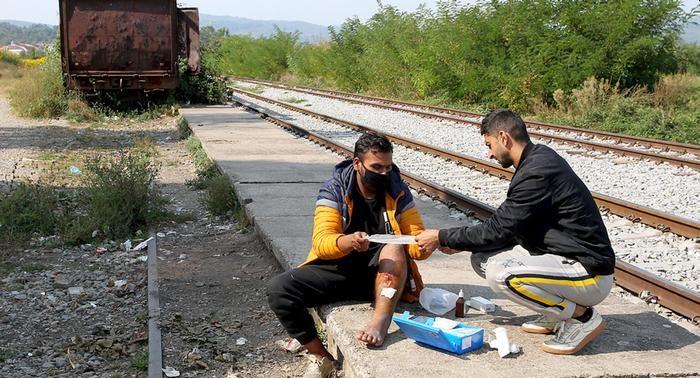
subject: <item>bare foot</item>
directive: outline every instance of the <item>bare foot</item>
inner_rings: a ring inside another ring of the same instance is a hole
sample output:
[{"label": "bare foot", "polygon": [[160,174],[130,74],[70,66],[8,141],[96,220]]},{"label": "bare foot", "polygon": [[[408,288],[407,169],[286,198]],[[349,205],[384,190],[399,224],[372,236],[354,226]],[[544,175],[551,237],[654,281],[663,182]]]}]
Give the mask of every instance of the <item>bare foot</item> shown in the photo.
[{"label": "bare foot", "polygon": [[386,317],[380,317],[376,319],[374,318],[361,330],[355,334],[356,339],[365,343],[370,346],[378,347],[382,345],[386,336],[391,320],[391,316]]}]

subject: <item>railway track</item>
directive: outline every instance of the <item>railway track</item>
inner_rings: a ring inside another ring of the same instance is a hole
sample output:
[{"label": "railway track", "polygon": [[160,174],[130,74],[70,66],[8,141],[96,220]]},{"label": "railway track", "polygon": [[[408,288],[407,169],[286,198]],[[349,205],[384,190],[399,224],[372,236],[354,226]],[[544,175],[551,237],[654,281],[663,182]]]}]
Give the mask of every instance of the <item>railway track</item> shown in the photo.
[{"label": "railway track", "polygon": [[[644,291],[648,292],[647,298],[653,298],[661,305],[696,322],[700,321],[700,294],[674,283],[659,277],[618,259],[615,268],[615,282],[620,286],[638,295]],[[482,220],[492,215],[496,208],[475,200],[455,191],[432,182],[423,178],[404,171],[402,175],[404,180],[414,189],[446,204],[451,207],[455,207]],[[258,114],[277,125],[343,155],[352,156],[352,152],[350,148],[292,123],[284,120],[259,107],[233,99],[236,103]]]},{"label": "railway track", "polygon": [[[384,132],[361,125],[338,119],[327,115],[321,114],[283,102],[265,97],[243,90],[235,88],[231,90],[258,100],[268,102],[292,111],[297,112],[361,132],[370,131],[387,136],[391,141],[408,148],[415,149],[470,167],[478,169],[495,176],[507,179],[512,178],[513,170],[503,168],[496,164],[452,151],[447,150],[394,134]],[[613,213],[634,221],[638,221],[664,231],[669,231],[690,238],[700,237],[700,223],[678,216],[601,194],[593,192],[594,199],[598,205]]]},{"label": "railway track", "polygon": [[[527,121],[527,125],[531,136],[544,140],[580,146],[596,151],[617,153],[621,155],[678,165],[700,170],[700,146],[624,135],[539,122]],[[344,101],[356,104],[409,113],[423,117],[446,120],[479,128],[482,114],[388,99],[306,87],[289,86],[263,80],[239,79],[246,82],[269,86],[275,88],[295,91],[306,94]],[[555,134],[558,133],[574,133],[613,142],[614,143],[604,143]],[[692,155],[692,158],[661,153],[658,151],[672,151],[678,154]],[[657,151],[648,151],[654,147]],[[621,144],[630,145],[626,147]]]}]

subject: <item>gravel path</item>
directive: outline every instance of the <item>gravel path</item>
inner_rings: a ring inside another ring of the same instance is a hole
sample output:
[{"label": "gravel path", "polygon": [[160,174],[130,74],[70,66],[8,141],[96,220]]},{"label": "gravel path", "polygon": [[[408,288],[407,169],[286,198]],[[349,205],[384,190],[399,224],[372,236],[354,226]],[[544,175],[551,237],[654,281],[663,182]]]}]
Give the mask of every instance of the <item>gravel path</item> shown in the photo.
[{"label": "gravel path", "polygon": [[[663,233],[651,227],[638,223],[634,223],[613,214],[603,214],[613,246],[619,258],[694,290],[700,290],[700,242],[670,233]],[[394,145],[394,161],[402,170],[418,175],[495,207],[499,206],[505,198],[509,180],[501,179],[421,152]],[[352,148],[360,133],[331,123],[297,113],[269,103],[266,103],[238,94],[234,97],[269,110],[271,114]]]},{"label": "gravel path", "polygon": [[[592,191],[671,213],[700,222],[700,172],[693,169],[680,167],[595,151],[591,151],[580,147],[547,142],[546,144],[556,150],[572,167]],[[287,90],[265,87],[262,95],[281,101],[302,101],[294,105],[382,131],[392,133],[479,158],[487,160],[487,152],[477,127],[469,127],[454,122],[428,119],[405,113],[349,103]],[[542,143],[535,139],[535,143]]]}]

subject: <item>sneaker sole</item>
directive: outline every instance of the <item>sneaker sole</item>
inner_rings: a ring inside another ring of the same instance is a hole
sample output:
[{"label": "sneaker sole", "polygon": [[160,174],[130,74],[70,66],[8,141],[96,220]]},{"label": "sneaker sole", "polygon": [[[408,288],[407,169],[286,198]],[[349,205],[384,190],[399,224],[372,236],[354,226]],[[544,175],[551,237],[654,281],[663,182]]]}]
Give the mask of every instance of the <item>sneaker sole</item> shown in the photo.
[{"label": "sneaker sole", "polygon": [[601,319],[601,323],[587,336],[576,346],[572,348],[562,349],[555,348],[548,345],[544,343],[542,348],[544,351],[552,354],[567,355],[575,354],[582,349],[598,336],[605,328],[605,321]]},{"label": "sneaker sole", "polygon": [[521,325],[521,328],[524,332],[534,334],[552,334],[553,332],[553,328],[538,327]]}]

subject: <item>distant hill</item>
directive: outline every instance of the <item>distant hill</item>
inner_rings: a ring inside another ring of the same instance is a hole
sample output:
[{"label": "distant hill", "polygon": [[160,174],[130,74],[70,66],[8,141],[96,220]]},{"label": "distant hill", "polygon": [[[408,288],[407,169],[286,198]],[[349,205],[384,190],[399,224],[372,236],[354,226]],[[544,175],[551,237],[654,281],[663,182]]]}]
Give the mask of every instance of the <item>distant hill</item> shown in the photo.
[{"label": "distant hill", "polygon": [[7,21],[0,21],[0,45],[7,45],[13,41],[17,43],[29,43],[33,44],[38,43],[50,43],[54,41],[58,34],[58,27],[44,24],[34,24],[26,22],[9,20]]},{"label": "distant hill", "polygon": [[12,20],[1,20],[0,18],[0,23],[8,23],[14,26],[23,27],[32,26],[30,25],[38,24],[36,23],[24,21]]},{"label": "distant hill", "polygon": [[292,32],[296,31],[300,32],[300,40],[307,42],[312,42],[325,41],[330,39],[327,26],[318,25],[306,22],[298,21],[266,20],[256,20],[244,18],[228,16],[220,16],[204,14],[200,14],[200,27],[211,26],[217,29],[223,28],[227,28],[230,34],[239,34],[250,35],[255,37],[262,36],[267,36],[273,34],[275,25],[286,32]]}]

